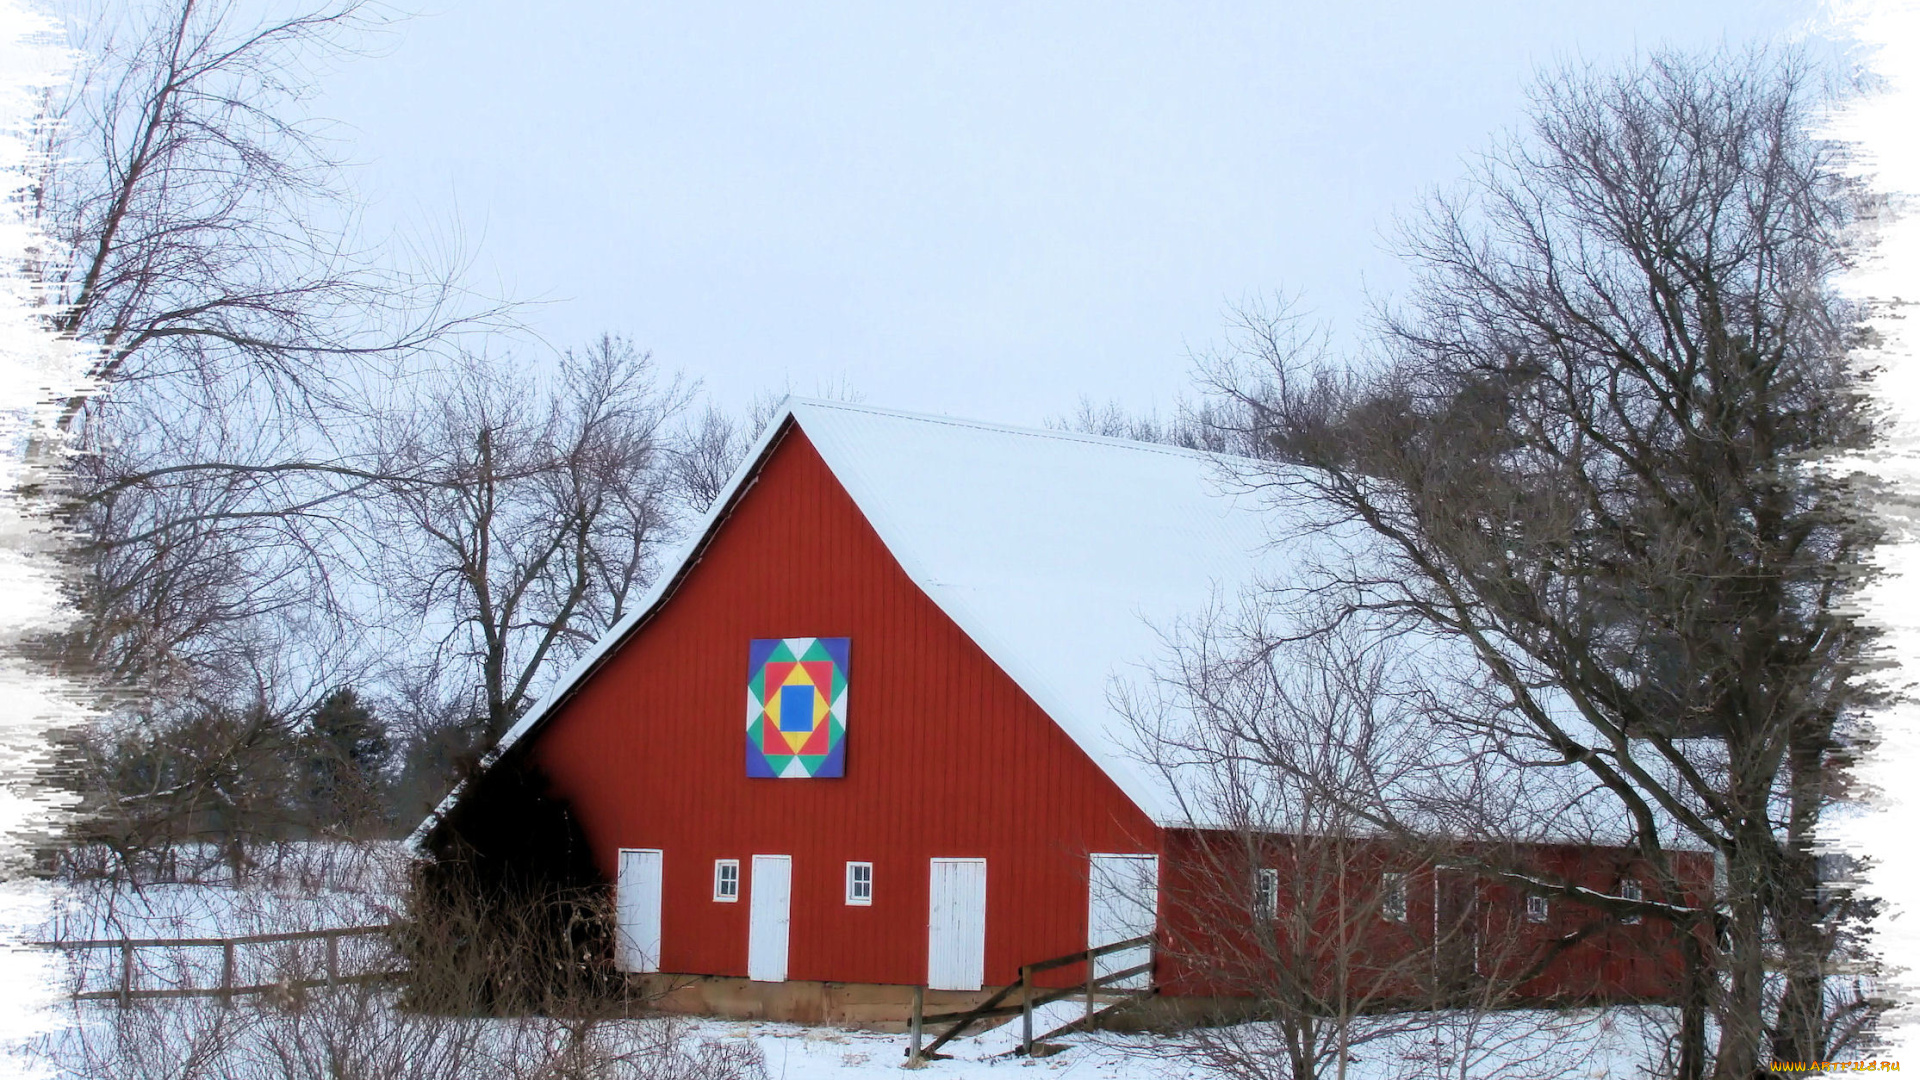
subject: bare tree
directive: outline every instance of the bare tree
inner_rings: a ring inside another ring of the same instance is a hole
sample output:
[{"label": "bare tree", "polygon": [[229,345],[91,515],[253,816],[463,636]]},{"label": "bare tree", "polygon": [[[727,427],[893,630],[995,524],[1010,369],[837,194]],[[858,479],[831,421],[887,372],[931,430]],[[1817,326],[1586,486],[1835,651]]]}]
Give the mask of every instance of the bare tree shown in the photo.
[{"label": "bare tree", "polygon": [[1207,452],[1244,454],[1259,451],[1240,435],[1241,426],[1231,423],[1222,413],[1223,404],[1212,397],[1195,402],[1178,401],[1171,419],[1163,420],[1154,411],[1143,414],[1131,413],[1115,400],[1097,406],[1092,398],[1083,396],[1073,415],[1048,418],[1045,426],[1055,429],[1136,441],[1168,444]]},{"label": "bare tree", "polygon": [[[1363,830],[1364,822],[1327,792],[1378,783],[1383,755],[1353,744],[1382,734],[1375,714],[1386,698],[1378,692],[1381,666],[1267,668],[1216,614],[1183,636],[1159,679],[1158,693],[1123,700],[1145,756],[1180,796],[1186,816],[1215,826],[1182,845],[1170,889],[1178,915],[1169,915],[1170,947],[1185,963],[1232,992],[1255,992],[1262,1023],[1201,1032],[1199,1046],[1216,1069],[1232,1077],[1283,1075],[1298,1080],[1343,1074],[1358,1036],[1354,1018],[1417,997],[1422,937],[1408,933],[1389,950],[1380,949],[1382,918],[1408,929],[1404,877],[1386,876],[1407,869]],[[1397,1028],[1380,1024],[1367,1034],[1388,1037]],[[1289,765],[1311,774],[1311,782],[1289,772]]]},{"label": "bare tree", "polygon": [[237,678],[220,661],[253,620],[328,597],[315,557],[325,504],[354,490],[337,482],[329,413],[404,359],[490,319],[457,286],[457,265],[404,270],[388,248],[358,244],[357,207],[323,125],[304,105],[327,66],[357,53],[390,18],[373,4],[352,0],[329,6],[253,9],[232,0],[146,0],[73,12],[80,73],[44,116],[45,167],[31,192],[37,223],[52,241],[28,269],[43,286],[53,329],[96,350],[87,391],[66,400],[58,425],[76,456],[71,492],[81,566],[74,588],[86,621],[61,644],[64,665],[96,667],[112,688],[137,695],[208,693],[205,678]]},{"label": "bare tree", "polygon": [[[741,420],[709,403],[699,416],[681,422],[673,439],[673,472],[678,498],[687,510],[698,516],[710,508],[754,445],[755,438],[775,414],[784,395],[765,393],[757,394]],[[847,386],[829,387],[822,393],[851,401],[859,399]]]},{"label": "bare tree", "polygon": [[755,417],[743,424],[710,403],[697,419],[683,423],[675,441],[673,471],[679,497],[689,511],[696,515],[706,512],[719,496],[751,447],[755,429],[764,422],[765,417]]},{"label": "bare tree", "polygon": [[[253,662],[262,641],[340,614],[328,563],[342,536],[338,502],[366,484],[350,465],[286,459],[301,452],[296,435],[251,429],[237,417],[210,416],[191,429],[120,414],[121,428],[109,437],[101,430],[91,451],[72,460],[71,471],[82,494],[69,514],[78,538],[72,591],[82,617],[59,645],[65,663],[95,672],[115,691],[149,703],[251,693]],[[248,467],[239,462],[277,458],[280,464]]]},{"label": "bare tree", "polygon": [[[152,394],[200,409],[222,407],[240,383],[290,402],[332,393],[344,360],[388,357],[435,342],[465,321],[448,314],[457,294],[446,275],[402,273],[350,245],[355,211],[321,125],[299,111],[321,69],[352,52],[387,19],[375,5],[358,0],[313,9],[252,14],[233,0],[155,0],[99,10],[76,31],[84,66],[69,95],[49,109],[47,169],[35,191],[39,219],[56,244],[33,269],[49,289],[56,329],[101,351],[89,375],[101,388],[149,384]],[[68,401],[61,426],[73,427],[98,398],[83,396]]]},{"label": "bare tree", "polygon": [[[1327,575],[1347,592],[1344,612],[1395,621],[1464,645],[1506,704],[1477,722],[1503,756],[1537,773],[1576,775],[1614,801],[1662,895],[1686,894],[1669,839],[1677,830],[1725,860],[1727,890],[1712,918],[1677,903],[1668,912],[1688,953],[1693,1000],[1710,999],[1720,1025],[1714,1076],[1749,1078],[1766,1059],[1808,1061],[1837,1057],[1825,991],[1845,891],[1821,880],[1814,847],[1823,810],[1843,791],[1844,718],[1860,705],[1864,633],[1843,609],[1874,533],[1852,487],[1815,467],[1818,456],[1863,446],[1871,431],[1847,358],[1859,316],[1833,291],[1858,206],[1837,149],[1810,134],[1819,96],[1798,63],[1756,52],[1694,61],[1666,53],[1619,75],[1572,68],[1544,79],[1535,94],[1532,133],[1499,144],[1458,197],[1437,199],[1405,234],[1417,281],[1407,306],[1384,321],[1385,359],[1367,372],[1302,363],[1287,316],[1251,317],[1247,351],[1211,365],[1211,383],[1238,404],[1277,464],[1247,471],[1245,479],[1350,531],[1361,558]],[[1704,1072],[1703,1028],[1693,1012],[1680,1075]]]},{"label": "bare tree", "polygon": [[[1576,1002],[1601,997],[1608,988],[1580,975],[1579,950],[1639,909],[1610,913],[1592,903],[1596,877],[1610,872],[1586,851],[1601,835],[1577,815],[1577,794],[1523,790],[1509,768],[1468,730],[1436,729],[1427,717],[1438,682],[1425,668],[1435,657],[1402,655],[1401,642],[1350,621],[1297,638],[1254,601],[1242,618],[1213,615],[1181,631],[1151,693],[1123,697],[1144,754],[1180,795],[1184,815],[1211,826],[1181,843],[1170,878],[1175,913],[1167,919],[1172,946],[1185,965],[1229,992],[1254,993],[1261,1022],[1198,1034],[1206,1059],[1231,1076],[1343,1077],[1356,1049],[1370,1042],[1397,1044],[1440,1023],[1455,1044],[1444,1056],[1454,1065],[1475,1055],[1475,1032],[1484,1029],[1517,1046],[1527,1018],[1485,1019],[1529,1000]],[[1527,897],[1559,900],[1563,910],[1552,923],[1524,919]],[[1530,1053],[1505,1064],[1521,1073],[1542,1063]]]},{"label": "bare tree", "polygon": [[553,660],[571,655],[621,619],[636,588],[650,582],[659,545],[671,535],[665,506],[672,462],[662,440],[664,426],[685,404],[689,391],[676,381],[663,386],[655,379],[649,358],[621,339],[606,335],[586,349],[563,354],[548,387],[505,364],[468,356],[428,396],[433,402],[380,420],[374,471],[384,478],[368,512],[383,549],[375,569],[382,586],[435,636],[429,664],[436,672],[464,663],[486,742],[497,739],[526,708]]}]

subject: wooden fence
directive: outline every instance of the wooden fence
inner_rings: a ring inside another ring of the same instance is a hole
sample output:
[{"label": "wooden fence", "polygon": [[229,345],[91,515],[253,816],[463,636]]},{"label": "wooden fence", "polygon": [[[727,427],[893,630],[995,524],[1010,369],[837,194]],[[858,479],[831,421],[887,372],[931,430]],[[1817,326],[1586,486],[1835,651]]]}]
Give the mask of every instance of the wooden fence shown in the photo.
[{"label": "wooden fence", "polygon": [[[121,938],[33,943],[40,948],[68,952],[118,950],[118,985],[112,989],[74,991],[72,1000],[116,1000],[124,1007],[136,999],[178,997],[218,997],[229,1001],[241,995],[291,991],[397,978],[405,973],[400,969],[348,972],[342,970],[339,944],[342,939],[388,934],[395,928],[389,924],[227,937],[193,938]],[[135,987],[136,955],[143,950],[166,950],[176,958],[187,950],[220,948],[221,952],[221,978],[218,986]],[[249,983],[237,983],[239,950],[245,947],[318,940],[324,943],[324,974],[306,975],[297,969],[276,980]]]},{"label": "wooden fence", "polygon": [[[915,986],[909,1025],[908,1061],[914,1066],[942,1056],[938,1049],[984,1021],[1016,1015],[1022,1016],[1022,1041],[1011,1053],[1034,1057],[1047,1040],[1077,1029],[1090,1028],[1099,1013],[1143,1001],[1157,993],[1153,985],[1155,937],[1149,934],[1021,966],[1019,981],[1006,986],[971,1010],[924,1015],[924,987]],[[1048,1003],[1082,996],[1085,1006],[1083,1015],[1038,1036],[1034,1032],[1034,1010]],[[1044,991],[1032,982],[1036,973],[1084,963],[1087,972],[1083,984]],[[1097,958],[1136,948],[1148,950],[1147,962],[1121,970],[1099,975],[1094,962]],[[926,1024],[949,1023],[948,1029],[923,1048],[922,1041]],[[1146,976],[1147,986],[1121,990],[1119,984],[1138,976]],[[1017,991],[1020,999],[1016,1005],[1002,1004]]]}]

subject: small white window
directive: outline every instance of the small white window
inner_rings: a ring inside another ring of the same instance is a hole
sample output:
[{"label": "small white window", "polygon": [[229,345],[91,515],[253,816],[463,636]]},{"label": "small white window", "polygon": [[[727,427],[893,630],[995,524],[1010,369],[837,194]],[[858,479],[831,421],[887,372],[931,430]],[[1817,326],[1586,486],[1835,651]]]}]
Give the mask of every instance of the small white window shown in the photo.
[{"label": "small white window", "polygon": [[1390,921],[1403,922],[1407,921],[1408,915],[1405,875],[1401,873],[1383,873],[1381,877],[1381,894],[1380,898],[1382,918]]},{"label": "small white window", "polygon": [[[1619,895],[1624,899],[1631,901],[1642,901],[1643,895],[1641,883],[1635,879],[1622,879],[1619,888]],[[1641,920],[1641,916],[1637,913],[1622,916],[1622,924],[1638,924]]]},{"label": "small white window", "polygon": [[847,862],[846,867],[846,905],[867,906],[872,905],[873,891],[873,864],[869,862]]},{"label": "small white window", "polygon": [[1255,916],[1270,919],[1277,917],[1278,901],[1278,870],[1269,868],[1261,868],[1257,870],[1253,907]]},{"label": "small white window", "polygon": [[737,902],[739,897],[740,873],[739,860],[729,859],[716,860],[714,874],[713,899],[717,902]]},{"label": "small white window", "polygon": [[1550,908],[1548,898],[1543,896],[1529,895],[1526,899],[1526,920],[1535,923],[1544,923],[1548,921]]}]

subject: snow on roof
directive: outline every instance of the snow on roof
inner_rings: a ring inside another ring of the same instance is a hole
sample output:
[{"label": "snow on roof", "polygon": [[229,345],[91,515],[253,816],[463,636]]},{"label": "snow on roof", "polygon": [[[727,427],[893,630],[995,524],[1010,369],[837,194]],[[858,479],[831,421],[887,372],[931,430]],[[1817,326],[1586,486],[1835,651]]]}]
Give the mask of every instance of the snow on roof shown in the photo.
[{"label": "snow on roof", "polygon": [[1164,649],[1162,634],[1178,619],[1255,583],[1256,569],[1273,560],[1263,516],[1222,488],[1217,457],[1174,447],[1056,431],[1016,428],[820,401],[794,401],[794,418],[910,577],[1070,736],[1143,812],[1163,825],[1183,823],[1186,815],[1164,778],[1130,753],[1130,729],[1108,700],[1113,681],[1150,662]]}]

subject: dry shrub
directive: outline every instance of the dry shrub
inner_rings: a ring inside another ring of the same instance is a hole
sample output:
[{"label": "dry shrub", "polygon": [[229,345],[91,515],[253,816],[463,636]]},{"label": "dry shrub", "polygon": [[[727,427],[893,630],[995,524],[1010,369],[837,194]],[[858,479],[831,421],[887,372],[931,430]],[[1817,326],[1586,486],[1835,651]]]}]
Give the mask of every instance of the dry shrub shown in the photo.
[{"label": "dry shrub", "polygon": [[613,966],[614,915],[610,890],[603,885],[571,883],[457,855],[415,864],[396,931],[396,945],[410,972],[404,1002],[410,1009],[453,1015],[533,1015],[595,1019],[632,1015],[644,1006],[636,985]]},{"label": "dry shrub", "polygon": [[765,1080],[764,1059],[752,1041],[700,1039],[689,1022],[663,1018],[614,1020],[544,1017],[493,1019],[423,1013],[398,1007],[394,991],[384,987],[352,986],[311,992],[293,1009],[261,999],[244,999],[229,1008],[212,999],[171,1000],[131,1006],[88,1005],[77,1008],[74,1025],[27,1048],[27,1054],[79,1080],[441,1080],[452,1077],[509,1080]]}]

